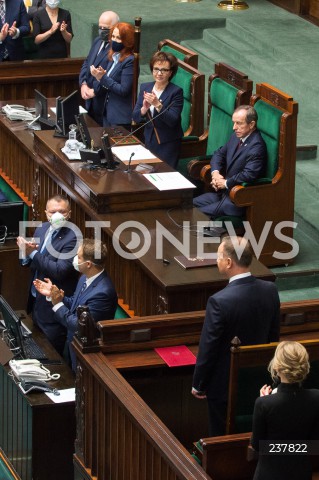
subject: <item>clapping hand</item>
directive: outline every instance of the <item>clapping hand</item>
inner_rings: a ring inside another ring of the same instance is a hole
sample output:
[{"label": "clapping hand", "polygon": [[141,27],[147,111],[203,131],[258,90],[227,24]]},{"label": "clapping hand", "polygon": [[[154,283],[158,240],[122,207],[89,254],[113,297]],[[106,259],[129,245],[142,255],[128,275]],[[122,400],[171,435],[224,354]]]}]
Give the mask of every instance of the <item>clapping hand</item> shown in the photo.
[{"label": "clapping hand", "polygon": [[51,296],[52,284],[51,280],[47,278],[45,278],[44,281],[37,279],[34,280],[33,283],[37,291],[41,294],[45,296],[50,297]]}]

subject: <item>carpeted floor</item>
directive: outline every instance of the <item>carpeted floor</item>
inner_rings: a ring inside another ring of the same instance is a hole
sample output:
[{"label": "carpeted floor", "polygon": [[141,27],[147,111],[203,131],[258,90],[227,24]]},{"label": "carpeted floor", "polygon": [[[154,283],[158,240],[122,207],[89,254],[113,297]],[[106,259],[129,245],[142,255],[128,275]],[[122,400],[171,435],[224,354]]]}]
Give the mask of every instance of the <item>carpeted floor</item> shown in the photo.
[{"label": "carpeted floor", "polygon": [[[85,56],[97,31],[97,19],[103,9],[114,9],[119,13],[121,20],[133,22],[134,17],[142,16],[141,57],[140,83],[149,78],[148,60],[160,39],[169,38],[182,44],[199,53],[199,69],[204,72],[207,78],[213,71],[215,62],[223,61],[244,72],[256,83],[263,81],[269,83],[291,95],[299,104],[298,129],[298,145],[317,145],[319,137],[317,115],[319,108],[318,82],[319,72],[318,52],[319,48],[319,28],[303,19],[284,10],[264,0],[248,0],[250,8],[243,11],[227,11],[217,8],[217,0],[203,0],[197,3],[179,3],[174,0],[163,0],[159,2],[144,2],[140,0],[127,1],[118,0],[115,5],[105,4],[102,9],[100,0],[91,0],[90,4],[84,0],[64,0],[63,5],[71,11],[75,37],[72,43],[72,57]],[[282,300],[319,297],[319,251],[318,204],[319,162],[314,154],[306,159],[297,160],[295,210],[295,219],[298,223],[295,237],[300,247],[300,252],[293,265],[273,269],[279,277],[279,284]]]}]

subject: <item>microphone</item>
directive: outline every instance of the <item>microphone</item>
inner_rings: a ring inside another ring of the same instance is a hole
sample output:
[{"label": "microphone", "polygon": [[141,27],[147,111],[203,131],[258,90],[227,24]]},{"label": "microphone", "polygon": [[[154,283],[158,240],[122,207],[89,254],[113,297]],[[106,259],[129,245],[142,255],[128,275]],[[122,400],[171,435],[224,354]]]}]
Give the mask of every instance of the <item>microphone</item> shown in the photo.
[{"label": "microphone", "polygon": [[131,166],[131,162],[132,158],[135,154],[135,152],[132,152],[130,156],[127,169],[126,168],[125,173],[132,173]]},{"label": "microphone", "polygon": [[170,104],[159,112],[156,116],[157,117],[153,117],[128,134],[122,137],[116,142],[112,144],[111,148],[121,143],[127,138],[134,135],[136,132],[143,128],[148,124],[151,123],[164,113],[174,104],[174,99]]},{"label": "microphone", "polygon": [[[138,131],[146,125],[154,121],[153,116],[151,119],[144,123],[136,129],[124,136],[116,142],[111,145],[109,139],[109,134],[105,132],[101,138],[102,144],[102,148],[105,156],[106,162],[106,166],[107,170],[111,170],[112,171],[116,169],[119,162],[115,160],[113,155],[112,148],[113,147],[123,142],[127,138],[134,135]],[[168,106],[161,110],[155,118],[157,118],[168,110],[174,102],[173,100]],[[128,168],[124,171],[127,173],[131,173],[131,169],[130,169],[132,157],[136,154],[133,151],[129,159]]]}]

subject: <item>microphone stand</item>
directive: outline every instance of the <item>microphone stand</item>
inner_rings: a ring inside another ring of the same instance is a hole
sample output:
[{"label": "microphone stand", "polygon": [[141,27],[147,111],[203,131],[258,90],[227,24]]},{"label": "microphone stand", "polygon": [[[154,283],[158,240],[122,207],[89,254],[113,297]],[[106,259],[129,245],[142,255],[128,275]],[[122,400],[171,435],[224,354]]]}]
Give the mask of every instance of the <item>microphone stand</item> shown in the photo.
[{"label": "microphone stand", "polygon": [[173,105],[174,101],[174,99],[168,106],[164,108],[157,114],[155,118],[152,117],[152,118],[141,125],[137,128],[126,135],[121,137],[118,141],[112,144],[111,148],[112,148],[121,143],[127,138],[132,136],[141,129],[145,127],[147,124],[151,123],[164,113]]},{"label": "microphone stand", "polygon": [[135,152],[132,152],[130,156],[127,169],[126,168],[125,173],[129,173],[128,174],[132,173],[131,166],[131,162],[132,158],[135,154]]}]

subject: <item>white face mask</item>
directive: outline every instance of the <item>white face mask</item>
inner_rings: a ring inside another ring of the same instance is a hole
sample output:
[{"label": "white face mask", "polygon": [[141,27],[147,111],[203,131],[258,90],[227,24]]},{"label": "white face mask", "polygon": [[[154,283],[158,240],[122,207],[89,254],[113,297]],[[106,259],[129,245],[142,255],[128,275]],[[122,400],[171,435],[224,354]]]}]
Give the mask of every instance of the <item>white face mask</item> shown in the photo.
[{"label": "white face mask", "polygon": [[78,261],[78,255],[76,255],[73,259],[73,263],[72,261],[73,266],[76,271],[80,271],[79,268],[79,266],[87,262],[83,262],[79,264]]},{"label": "white face mask", "polygon": [[53,229],[55,229],[55,230],[60,228],[66,223],[67,219],[67,218],[63,216],[60,212],[56,212],[49,218],[48,219]]},{"label": "white face mask", "polygon": [[60,0],[47,0],[46,3],[46,4],[49,8],[53,9],[57,8],[60,4]]}]

